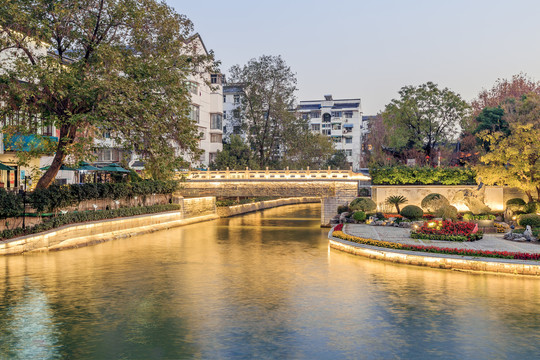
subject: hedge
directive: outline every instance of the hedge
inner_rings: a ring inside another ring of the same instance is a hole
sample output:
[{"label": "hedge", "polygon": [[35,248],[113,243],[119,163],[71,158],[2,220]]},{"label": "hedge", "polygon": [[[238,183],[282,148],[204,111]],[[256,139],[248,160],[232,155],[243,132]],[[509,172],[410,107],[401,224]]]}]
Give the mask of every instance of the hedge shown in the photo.
[{"label": "hedge", "polygon": [[123,208],[112,210],[94,211],[78,212],[70,213],[45,220],[40,224],[24,229],[20,228],[4,230],[0,232],[0,239],[4,240],[12,238],[46,231],[66,225],[70,224],[109,219],[156,213],[168,211],[180,210],[182,205],[172,204],[167,204],[165,205],[157,205],[142,207],[137,207]]},{"label": "hedge", "polygon": [[54,184],[45,189],[37,189],[29,194],[29,198],[28,203],[39,212],[52,212],[56,209],[77,204],[85,200],[104,199],[110,198],[115,199],[128,198],[153,194],[171,194],[178,188],[178,181],[159,181],[145,180],[145,181],[126,183],[93,183],[66,185],[60,186]]},{"label": "hedge", "polygon": [[386,166],[384,167],[370,168],[370,172],[371,180],[373,185],[476,185],[476,173],[471,169],[455,167],[436,167],[438,168],[424,167],[392,166]]}]

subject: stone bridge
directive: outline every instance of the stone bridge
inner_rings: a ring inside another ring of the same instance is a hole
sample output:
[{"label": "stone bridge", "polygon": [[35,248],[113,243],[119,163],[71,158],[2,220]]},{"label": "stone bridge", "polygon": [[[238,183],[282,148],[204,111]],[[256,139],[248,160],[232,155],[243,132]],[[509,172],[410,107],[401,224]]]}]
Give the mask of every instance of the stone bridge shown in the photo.
[{"label": "stone bridge", "polygon": [[348,203],[358,195],[359,187],[370,187],[370,178],[365,175],[347,170],[285,170],[205,171],[192,171],[183,175],[187,181],[181,184],[182,189],[178,191],[179,195],[186,197],[214,196],[219,197],[250,197],[269,196],[282,197],[305,196],[321,196],[321,226],[329,225],[331,219],[336,213],[338,206]]}]

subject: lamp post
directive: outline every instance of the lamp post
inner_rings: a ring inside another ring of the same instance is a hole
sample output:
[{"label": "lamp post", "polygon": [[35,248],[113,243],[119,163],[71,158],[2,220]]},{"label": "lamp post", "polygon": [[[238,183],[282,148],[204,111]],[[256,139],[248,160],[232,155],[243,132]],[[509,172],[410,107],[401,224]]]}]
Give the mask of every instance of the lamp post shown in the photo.
[{"label": "lamp post", "polygon": [[27,180],[30,186],[32,183],[32,181],[30,177],[28,176],[24,176],[24,189],[20,189],[19,192],[22,195],[23,199],[23,222],[22,226],[24,230],[25,229],[26,207],[26,200],[27,184]]}]

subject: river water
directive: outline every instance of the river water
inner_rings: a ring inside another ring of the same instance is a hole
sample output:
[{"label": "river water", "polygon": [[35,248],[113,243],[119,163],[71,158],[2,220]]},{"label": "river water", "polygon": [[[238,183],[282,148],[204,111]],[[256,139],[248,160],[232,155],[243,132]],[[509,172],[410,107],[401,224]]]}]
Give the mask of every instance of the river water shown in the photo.
[{"label": "river water", "polygon": [[234,218],[212,221],[78,249],[52,253],[0,258],[0,359],[342,359],[388,359],[399,358],[432,359],[527,359],[540,357],[540,279],[465,273],[398,265],[357,257],[328,248],[326,229],[320,229],[320,204],[281,207]]}]

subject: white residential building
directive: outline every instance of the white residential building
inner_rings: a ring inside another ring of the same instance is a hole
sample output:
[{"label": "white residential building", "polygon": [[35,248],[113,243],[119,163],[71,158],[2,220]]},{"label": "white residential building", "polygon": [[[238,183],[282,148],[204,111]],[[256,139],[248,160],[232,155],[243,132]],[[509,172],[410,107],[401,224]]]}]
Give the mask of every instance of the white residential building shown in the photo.
[{"label": "white residential building", "polygon": [[230,135],[235,134],[241,135],[245,140],[245,132],[241,129],[240,109],[241,99],[243,92],[241,85],[223,85],[223,117],[224,121],[223,126],[223,135],[226,142],[229,140]]},{"label": "white residential building", "polygon": [[332,95],[325,95],[325,100],[300,101],[297,111],[303,119],[309,120],[311,131],[331,137],[335,145],[336,150],[343,150],[347,156],[347,160],[355,172],[360,169],[362,134],[362,120],[361,99],[333,99]]},{"label": "white residential building", "polygon": [[[206,73],[195,76],[190,76],[189,80],[191,85],[192,100],[191,119],[196,122],[202,135],[200,142],[200,149],[204,151],[200,158],[191,160],[192,165],[206,167],[215,159],[217,152],[223,149],[222,143],[223,133],[223,87],[222,82],[223,78],[221,74],[213,74]],[[205,55],[209,54],[199,34],[196,34],[189,39],[187,43],[192,45],[197,54]]]}]

